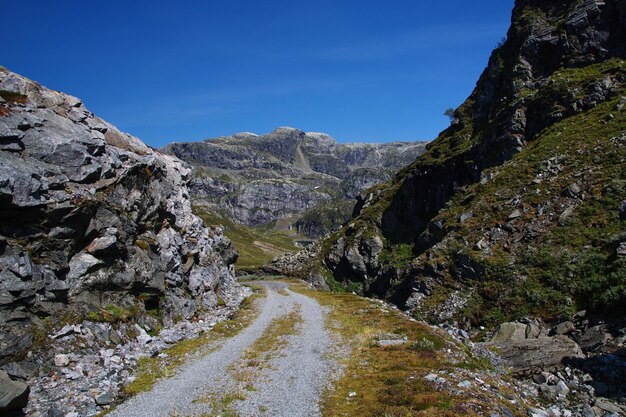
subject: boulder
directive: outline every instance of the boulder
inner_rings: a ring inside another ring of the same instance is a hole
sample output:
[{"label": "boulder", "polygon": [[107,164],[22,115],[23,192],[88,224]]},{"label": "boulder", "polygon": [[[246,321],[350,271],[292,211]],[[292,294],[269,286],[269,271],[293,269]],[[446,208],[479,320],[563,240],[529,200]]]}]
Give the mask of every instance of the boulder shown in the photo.
[{"label": "boulder", "polygon": [[509,220],[513,220],[519,218],[523,215],[523,212],[521,210],[517,209],[515,209],[508,217]]},{"label": "boulder", "polygon": [[594,351],[599,349],[605,345],[613,339],[612,335],[608,332],[605,326],[601,325],[599,325],[588,328],[582,336],[579,342],[583,350],[588,351]]},{"label": "boulder", "polygon": [[56,354],[54,358],[54,362],[55,366],[60,367],[64,367],[70,364],[70,359],[68,355],[64,354]]},{"label": "boulder", "polygon": [[[178,298],[187,308],[186,315],[191,316],[200,308],[211,308],[217,303],[216,288],[226,303],[238,299],[241,293],[230,264],[236,259],[236,252],[221,230],[204,227],[202,220],[193,213],[188,186],[193,177],[191,167],[176,158],[156,151],[93,115],[78,99],[49,89],[0,67],[0,90],[16,92],[26,96],[24,103],[6,102],[7,115],[0,117],[0,227],[2,235],[14,237],[9,240],[0,238],[0,364],[20,360],[32,345],[34,333],[30,325],[40,323],[40,317],[51,317],[55,330],[66,313],[81,314],[111,305],[142,314],[145,310],[145,293],[157,300],[162,321],[170,323],[181,313],[171,301]],[[69,325],[54,336],[58,342],[75,337],[82,330]],[[96,331],[95,337],[98,341],[107,340],[106,332]]]},{"label": "boulder", "polygon": [[110,405],[114,400],[114,394],[110,392],[106,392],[96,397],[95,400],[96,404],[100,406]]},{"label": "boulder", "polygon": [[87,247],[87,251],[92,254],[96,255],[112,251],[114,249],[118,239],[114,236],[103,236],[105,237],[100,237],[91,242],[89,246]]},{"label": "boulder", "polygon": [[326,291],[330,291],[330,288],[325,279],[323,275],[319,270],[315,269],[310,272],[308,281],[316,288],[319,289]]},{"label": "boulder", "polygon": [[601,410],[609,413],[613,413],[619,415],[623,415],[626,411],[626,407],[618,405],[603,397],[597,399],[594,405]]},{"label": "boulder", "polygon": [[11,380],[5,371],[0,371],[0,414],[3,415],[22,410],[27,405],[30,389],[26,383]]},{"label": "boulder", "polygon": [[495,347],[500,354],[505,363],[510,366],[515,374],[530,374],[539,373],[545,370],[559,370],[565,367],[568,360],[581,359],[585,357],[577,344],[566,336],[557,336],[553,337],[541,337],[534,339],[527,339],[507,340],[488,343],[485,345]]},{"label": "boulder", "polygon": [[559,324],[554,328],[554,333],[558,335],[565,335],[573,332],[576,328],[574,324],[570,321],[566,321]]},{"label": "boulder", "polygon": [[3,365],[1,369],[7,373],[11,378],[16,379],[23,380],[27,380],[36,374],[38,369],[36,364],[32,362],[26,361],[19,362],[13,362]]},{"label": "boulder", "polygon": [[572,183],[567,187],[563,190],[562,194],[567,197],[571,198],[575,198],[578,194],[580,194],[582,190],[578,184],[576,183]]},{"label": "boulder", "polygon": [[514,322],[510,322],[506,323],[502,323],[498,328],[492,337],[491,342],[496,342],[517,341],[526,339],[527,329],[528,326],[526,324]]},{"label": "boulder", "polygon": [[474,217],[474,213],[472,212],[468,212],[464,213],[460,216],[459,221],[462,223]]},{"label": "boulder", "polygon": [[84,275],[92,268],[103,263],[93,256],[87,253],[81,253],[72,258],[72,259],[69,263],[69,268],[68,279],[71,281],[76,280]]}]

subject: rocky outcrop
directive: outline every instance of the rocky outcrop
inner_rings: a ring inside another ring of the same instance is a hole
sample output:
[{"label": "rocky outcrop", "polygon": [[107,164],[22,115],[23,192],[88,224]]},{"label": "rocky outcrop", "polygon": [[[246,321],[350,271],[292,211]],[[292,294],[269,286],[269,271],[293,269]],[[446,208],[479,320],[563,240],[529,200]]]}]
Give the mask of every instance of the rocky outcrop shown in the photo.
[{"label": "rocky outcrop", "polygon": [[582,352],[576,343],[570,339],[564,336],[556,336],[554,337],[542,337],[516,340],[500,341],[495,342],[489,345],[496,348],[498,352],[508,365],[512,367],[515,373],[526,374],[538,373],[544,371],[555,371],[563,369],[569,361],[584,358]]},{"label": "rocky outcrop", "polygon": [[303,212],[322,203],[328,202],[331,198],[328,194],[312,190],[308,187],[289,180],[278,179],[255,180],[243,184],[237,193],[230,200],[230,210],[235,219],[241,223],[255,225],[269,223],[277,220],[290,214]]},{"label": "rocky outcrop", "polygon": [[237,303],[239,295],[232,266],[232,247],[220,229],[207,229],[192,212],[187,185],[192,180],[190,167],[176,158],[156,151],[89,112],[78,98],[51,90],[0,67],[0,181],[0,366],[45,344],[40,336],[66,321],[78,320],[82,317],[122,311],[131,318],[147,317],[147,323],[167,325],[181,319],[188,319],[198,312],[214,308],[219,303]]},{"label": "rocky outcrop", "polygon": [[30,391],[28,385],[22,382],[12,380],[5,371],[0,371],[0,411],[5,415],[9,415],[13,413],[17,413],[25,407],[28,401],[28,396]]},{"label": "rocky outcrop", "polygon": [[[195,202],[220,210],[223,214],[241,224],[252,225],[264,224],[291,217],[290,223],[302,233],[313,238],[320,237],[341,224],[349,215],[352,208],[350,204],[355,196],[368,187],[389,180],[394,172],[411,163],[416,157],[424,152],[425,143],[351,144],[340,144],[328,135],[310,132],[306,133],[297,129],[282,127],[268,134],[258,136],[251,133],[241,133],[230,136],[189,143],[173,143],[163,148],[163,152],[174,155],[194,165],[197,171],[191,189],[191,196]],[[329,204],[341,213],[330,213],[332,220],[328,221],[318,212],[326,210]]]}]

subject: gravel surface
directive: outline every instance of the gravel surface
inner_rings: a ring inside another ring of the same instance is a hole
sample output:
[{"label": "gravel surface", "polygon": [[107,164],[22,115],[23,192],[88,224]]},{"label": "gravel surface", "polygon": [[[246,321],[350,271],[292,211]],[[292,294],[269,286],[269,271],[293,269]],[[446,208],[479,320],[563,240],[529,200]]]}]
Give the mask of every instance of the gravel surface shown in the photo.
[{"label": "gravel surface", "polygon": [[287,337],[288,343],[270,361],[269,366],[263,366],[263,371],[253,383],[256,391],[246,391],[245,400],[237,400],[231,405],[241,416],[304,417],[320,415],[319,402],[321,392],[337,367],[328,356],[331,340],[324,327],[324,314],[320,305],[313,299],[287,290],[287,295],[278,294],[275,290],[287,288],[285,283],[267,281],[259,283],[267,287],[267,297],[258,301],[262,303],[260,314],[250,326],[234,337],[225,341],[219,349],[183,366],[174,377],[160,381],[151,391],[137,395],[116,408],[109,416],[129,417],[138,416],[205,415],[211,412],[210,404],[205,401],[197,401],[209,395],[222,395],[230,392],[238,386],[228,367],[239,360],[247,347],[260,337],[274,318],[289,313],[299,305],[304,323],[298,334]]},{"label": "gravel surface", "polygon": [[319,400],[323,389],[329,380],[332,373],[333,364],[327,358],[331,342],[324,327],[323,312],[319,304],[314,300],[308,297],[288,291],[289,295],[284,301],[300,305],[302,317],[304,321],[301,331],[297,334],[289,337],[289,343],[271,362],[268,370],[260,381],[255,384],[256,391],[249,392],[245,401],[239,401],[233,405],[241,416],[316,416],[320,415]]}]

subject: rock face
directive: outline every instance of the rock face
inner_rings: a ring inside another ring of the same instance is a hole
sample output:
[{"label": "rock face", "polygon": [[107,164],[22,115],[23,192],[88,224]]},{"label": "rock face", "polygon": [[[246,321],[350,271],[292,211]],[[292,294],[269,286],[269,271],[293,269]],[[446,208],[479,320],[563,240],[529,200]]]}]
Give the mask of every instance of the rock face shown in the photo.
[{"label": "rock face", "polygon": [[388,185],[372,189],[359,198],[353,220],[323,244],[325,264],[337,279],[351,288],[358,284],[363,293],[384,297],[431,320],[463,320],[464,326],[491,325],[530,314],[554,318],[583,309],[604,311],[618,317],[624,312],[626,288],[623,279],[626,268],[620,249],[626,235],[622,204],[626,198],[623,166],[626,159],[626,113],[622,104],[626,85],[626,2],[618,0],[535,1],[517,0],[506,40],[494,51],[470,98],[455,111],[455,120],[413,164],[399,172]]},{"label": "rock face", "polygon": [[195,202],[219,209],[223,214],[241,224],[258,225],[296,216],[291,221],[302,233],[311,237],[319,237],[348,220],[353,204],[352,199],[365,189],[390,179],[393,173],[410,163],[425,151],[425,143],[353,144],[339,144],[329,136],[321,133],[306,133],[297,129],[283,127],[261,137],[251,133],[242,133],[201,142],[175,143],[166,146],[162,151],[176,156],[196,166],[196,174],[190,193]]},{"label": "rock face", "polygon": [[0,412],[9,414],[9,413],[21,410],[25,407],[28,401],[28,396],[30,391],[28,385],[22,382],[11,380],[5,371],[0,371]]},{"label": "rock face", "polygon": [[89,112],[78,98],[47,89],[36,83],[0,67],[0,95],[4,100],[0,105],[0,366],[42,344],[35,336],[60,323],[63,317],[82,316],[110,311],[123,311],[132,318],[141,316],[148,310],[166,325],[180,318],[190,318],[197,310],[214,308],[218,303],[218,297],[227,302],[236,297],[238,291],[232,267],[224,260],[222,254],[232,263],[232,247],[219,229],[206,229],[199,218],[192,214],[187,185],[191,180],[192,168],[175,158],[152,149]]}]

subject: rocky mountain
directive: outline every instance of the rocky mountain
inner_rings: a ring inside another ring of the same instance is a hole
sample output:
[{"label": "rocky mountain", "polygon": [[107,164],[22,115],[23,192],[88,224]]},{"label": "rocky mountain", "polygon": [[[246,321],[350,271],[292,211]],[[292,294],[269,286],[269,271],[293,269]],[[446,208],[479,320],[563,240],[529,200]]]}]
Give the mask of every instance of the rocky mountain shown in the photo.
[{"label": "rocky mountain", "polygon": [[[144,329],[158,329],[227,304],[235,305],[242,298],[231,267],[238,254],[219,228],[209,229],[192,212],[187,185],[192,179],[192,169],[180,160],[149,148],[138,139],[122,132],[88,111],[79,99],[47,88],[0,67],[0,364],[12,377],[35,374],[38,364],[44,364],[54,352],[50,342],[75,333],[90,334],[90,346],[98,353],[98,343],[123,343],[127,338],[143,337],[144,344],[151,340]],[[14,404],[3,389],[0,409],[22,406],[23,394]],[[143,327],[104,325],[99,323],[136,322]],[[47,337],[64,325],[66,330],[52,338]],[[0,370],[0,379],[8,375]]]},{"label": "rocky mountain", "polygon": [[454,123],[427,146],[427,152],[387,182],[360,194],[352,221],[315,247],[277,260],[265,268],[270,272],[306,276],[315,286],[345,289],[392,301],[398,306],[431,323],[461,326],[469,337],[496,351],[517,376],[531,377],[551,409],[527,411],[531,416],[566,415],[594,416],[623,415],[626,398],[626,180],[626,0],[567,0],[557,1],[516,0],[507,37],[493,52],[487,67],[469,98],[456,110]]},{"label": "rocky mountain", "polygon": [[163,148],[163,152],[177,156],[195,166],[196,174],[190,192],[194,202],[219,210],[226,216],[241,224],[257,225],[275,222],[284,219],[305,235],[316,238],[339,226],[348,219],[352,209],[354,197],[363,190],[381,182],[389,180],[396,171],[409,164],[424,152],[425,142],[400,142],[384,144],[339,144],[330,136],[320,133],[306,133],[297,129],[282,127],[268,134],[259,136],[251,133],[242,133],[199,142],[173,143]]},{"label": "rocky mountain", "polygon": [[623,312],[626,301],[625,273],[626,216],[626,91],[626,1],[550,1],[517,0],[506,40],[494,51],[471,96],[456,110],[454,123],[427,147],[426,153],[384,185],[369,190],[359,200],[353,220],[324,244],[324,263],[345,285],[356,285],[365,293],[388,298],[420,315],[439,321],[449,319],[468,320],[472,325],[495,324],[507,319],[535,315],[550,319],[565,317],[584,307],[590,311]]}]

